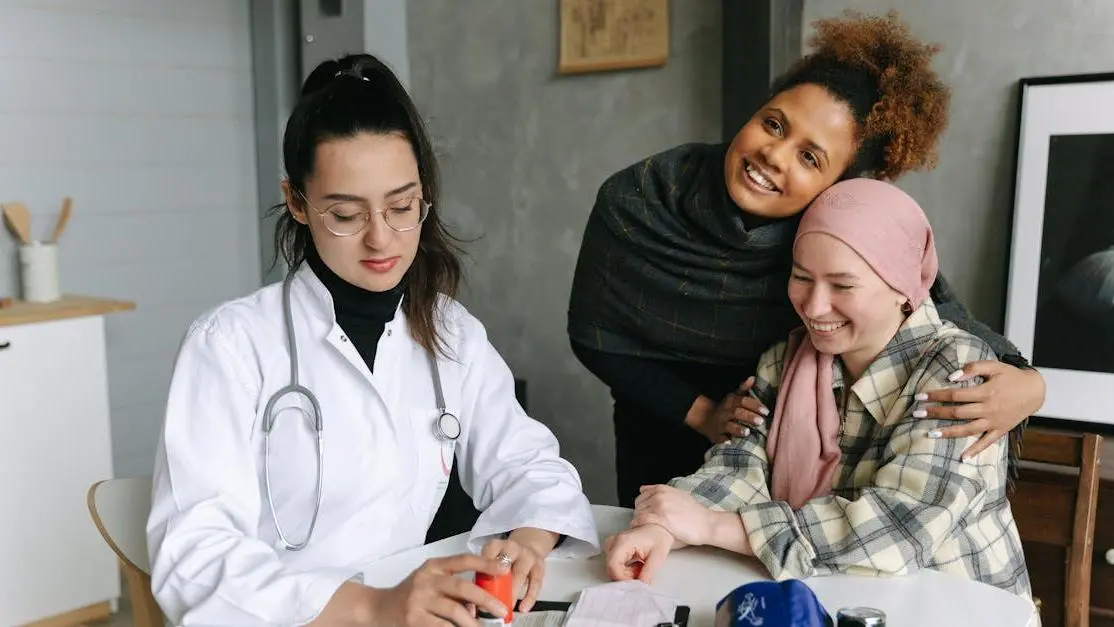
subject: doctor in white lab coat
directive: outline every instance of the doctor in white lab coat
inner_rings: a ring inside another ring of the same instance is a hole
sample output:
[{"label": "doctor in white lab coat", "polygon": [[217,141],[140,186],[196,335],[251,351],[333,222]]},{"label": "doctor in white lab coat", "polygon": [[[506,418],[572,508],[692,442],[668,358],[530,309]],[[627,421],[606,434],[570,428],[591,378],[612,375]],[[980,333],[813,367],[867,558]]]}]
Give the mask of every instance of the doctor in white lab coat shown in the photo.
[{"label": "doctor in white lab coat", "polygon": [[[498,601],[457,573],[513,571],[527,609],[537,599],[548,554],[587,557],[599,551],[597,531],[576,470],[559,455],[558,442],[546,427],[528,417],[515,400],[512,373],[489,342],[482,324],[452,298],[461,274],[457,251],[438,217],[436,162],[417,111],[394,75],[373,56],[358,55],[324,63],[308,78],[284,136],[285,203],[275,242],[294,273],[288,290],[300,382],[316,396],[322,420],[322,492],[318,517],[304,549],[291,550],[307,538],[315,510],[318,462],[311,400],[291,393],[277,400],[266,461],[264,431],[267,401],[291,382],[291,353],[284,320],[283,284],[275,284],[206,312],[188,328],[176,363],[154,472],[153,505],[147,526],[154,595],[170,621],[183,625],[476,625],[470,606],[501,612]],[[377,558],[421,545],[445,490],[455,457],[463,484],[482,513],[470,537],[471,554],[429,561],[395,589],[375,589],[360,584],[358,575]],[[457,440],[439,438],[435,425],[440,415],[430,354],[436,354],[445,408],[460,420]]]}]

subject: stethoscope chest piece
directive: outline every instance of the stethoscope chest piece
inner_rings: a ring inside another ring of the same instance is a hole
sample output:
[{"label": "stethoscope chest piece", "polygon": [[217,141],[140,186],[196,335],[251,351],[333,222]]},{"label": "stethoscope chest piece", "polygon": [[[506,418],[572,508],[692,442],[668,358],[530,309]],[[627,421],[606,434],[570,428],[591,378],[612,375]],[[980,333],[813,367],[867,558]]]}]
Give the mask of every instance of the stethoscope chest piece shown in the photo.
[{"label": "stethoscope chest piece", "polygon": [[459,419],[454,415],[447,411],[442,411],[435,423],[435,434],[438,439],[444,441],[455,441],[461,436],[461,425]]},{"label": "stethoscope chest piece", "polygon": [[441,382],[440,370],[436,356],[431,352],[429,358],[433,378],[435,401],[439,411],[439,415],[434,424],[434,432],[436,437],[442,441],[454,442],[461,436],[462,428],[460,421],[455,415],[446,409],[446,404]]}]

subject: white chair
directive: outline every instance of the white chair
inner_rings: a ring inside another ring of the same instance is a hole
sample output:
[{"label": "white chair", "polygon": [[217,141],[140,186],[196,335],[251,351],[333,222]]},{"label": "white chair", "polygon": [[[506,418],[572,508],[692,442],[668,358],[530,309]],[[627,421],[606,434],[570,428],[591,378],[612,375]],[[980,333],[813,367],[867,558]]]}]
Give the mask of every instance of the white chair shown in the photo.
[{"label": "white chair", "polygon": [[135,627],[163,627],[166,621],[151,592],[150,568],[146,542],[146,525],[151,505],[151,480],[148,476],[105,480],[92,485],[87,492],[87,504],[94,523],[107,544],[117,555],[125,576],[132,607]]}]

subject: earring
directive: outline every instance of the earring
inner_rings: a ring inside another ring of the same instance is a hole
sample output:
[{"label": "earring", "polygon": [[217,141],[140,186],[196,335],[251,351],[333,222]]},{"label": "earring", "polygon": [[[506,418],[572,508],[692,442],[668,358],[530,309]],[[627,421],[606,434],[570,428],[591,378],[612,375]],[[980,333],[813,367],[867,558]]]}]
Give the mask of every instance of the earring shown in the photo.
[{"label": "earring", "polygon": [[902,313],[907,315],[912,313],[913,309],[910,302],[906,301],[900,305]]}]

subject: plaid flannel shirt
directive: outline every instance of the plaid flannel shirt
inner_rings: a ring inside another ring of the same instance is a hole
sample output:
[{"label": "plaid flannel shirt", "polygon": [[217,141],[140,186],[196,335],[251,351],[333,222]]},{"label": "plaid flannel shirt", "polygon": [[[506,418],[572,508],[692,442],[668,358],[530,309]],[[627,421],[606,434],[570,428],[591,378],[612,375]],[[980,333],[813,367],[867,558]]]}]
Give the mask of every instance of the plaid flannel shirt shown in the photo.
[{"label": "plaid flannel shirt", "polygon": [[[977,382],[951,383],[946,377],[968,362],[995,358],[987,343],[941,320],[930,299],[912,314],[862,376],[848,385],[839,359],[835,360],[833,394],[845,394],[839,436],[842,457],[833,478],[831,495],[812,499],[797,511],[770,497],[765,428],[751,428],[751,436],[711,448],[702,467],[694,474],[670,482],[713,510],[740,512],[753,551],[775,579],[798,578],[842,572],[863,575],[899,575],[926,568],[957,574],[1029,597],[1031,593],[1021,544],[1007,499],[1007,443],[1004,438],[965,463],[959,457],[977,438],[931,439],[927,432],[947,425],[947,421],[912,417],[915,393],[938,388],[970,386]],[[767,351],[760,360],[753,392],[772,412],[782,371],[786,344],[782,342]]]}]

